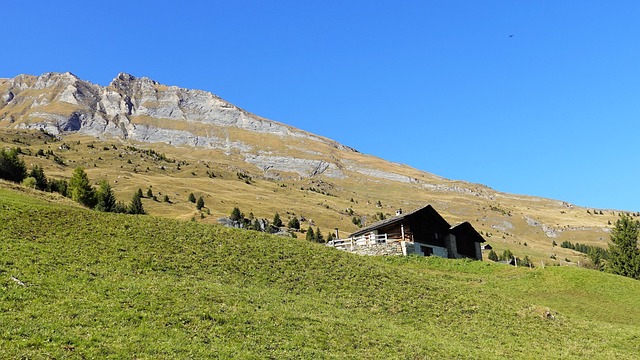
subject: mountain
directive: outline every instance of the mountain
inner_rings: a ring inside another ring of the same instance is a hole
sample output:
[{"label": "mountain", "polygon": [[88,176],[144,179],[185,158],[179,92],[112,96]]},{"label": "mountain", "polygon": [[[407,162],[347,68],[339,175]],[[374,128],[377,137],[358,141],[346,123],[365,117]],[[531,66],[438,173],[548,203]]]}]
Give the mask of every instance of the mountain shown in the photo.
[{"label": "mountain", "polygon": [[[197,215],[185,200],[187,192],[196,191],[206,196],[212,215],[227,215],[233,206],[239,206],[266,219],[276,212],[305,218],[304,226],[321,226],[324,230],[336,228],[349,232],[358,229],[351,220],[354,215],[366,223],[394,213],[396,208],[412,209],[430,203],[452,223],[470,221],[497,250],[510,249],[518,256],[527,255],[544,262],[571,264],[582,259],[579,253],[552,246],[567,241],[606,247],[610,226],[620,211],[581,208],[559,200],[501,193],[483,185],[450,180],[400,164],[390,162],[364,154],[332,140],[254,115],[208,92],[163,85],[147,78],[121,73],[107,86],[100,86],[80,79],[70,73],[47,73],[40,76],[22,75],[9,79],[0,79],[0,127],[12,135],[35,129],[53,135],[67,143],[73,138],[78,144],[90,142],[104,143],[103,150],[113,149],[113,156],[91,148],[78,146],[60,155],[66,159],[65,166],[34,158],[55,176],[68,177],[74,165],[84,165],[93,179],[105,177],[114,182],[116,190],[125,193],[133,188],[150,186],[177,197],[173,207],[168,209],[154,203],[147,204],[152,214],[171,217],[188,218]],[[177,166],[162,165],[140,153],[134,157],[114,144],[132,144],[165,153],[179,162]],[[51,145],[32,137],[30,145],[34,152],[40,147]]]}]

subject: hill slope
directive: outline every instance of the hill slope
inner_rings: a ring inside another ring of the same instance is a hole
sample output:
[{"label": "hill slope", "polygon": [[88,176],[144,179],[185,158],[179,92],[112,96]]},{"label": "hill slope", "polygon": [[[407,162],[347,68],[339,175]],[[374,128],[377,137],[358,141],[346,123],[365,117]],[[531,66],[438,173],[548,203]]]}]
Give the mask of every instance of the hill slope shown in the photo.
[{"label": "hill slope", "polygon": [[144,216],[105,214],[37,199],[0,187],[0,323],[0,358],[77,357],[125,357],[148,358],[168,357],[377,358],[634,358],[639,351],[640,315],[636,310],[640,293],[639,282],[617,276],[568,267],[550,267],[532,270],[478,262],[423,258],[390,258],[360,257],[296,239],[281,238],[253,232]]},{"label": "hill slope", "polygon": [[[518,256],[527,256],[552,264],[574,264],[585,259],[579,253],[551,245],[565,241],[606,247],[611,223],[615,221],[620,211],[580,208],[562,201],[502,193],[482,185],[444,179],[432,174],[363,154],[336,142],[249,113],[207,92],[163,85],[149,79],[120,74],[106,87],[85,82],[71,74],[48,73],[38,76],[21,75],[11,79],[0,79],[0,146],[20,146],[26,150],[25,161],[29,164],[41,164],[52,177],[69,177],[75,165],[85,166],[93,180],[109,179],[121,199],[126,199],[139,187],[152,187],[155,193],[169,194],[173,202],[170,206],[147,201],[146,207],[152,214],[185,219],[195,216],[198,221],[211,222],[238,206],[247,214],[269,219],[277,212],[286,217],[304,217],[303,227],[321,227],[323,232],[339,227],[343,235],[358,229],[351,220],[354,216],[369,224],[381,215],[391,216],[397,208],[411,209],[431,204],[451,223],[470,221],[498,252],[509,248]],[[201,216],[186,200],[190,191],[204,197],[211,216]],[[34,156],[38,150],[54,151],[60,161]],[[29,129],[42,129],[45,133],[57,135],[57,139],[38,133],[25,133]],[[157,157],[160,152],[175,161],[169,162]]]}]

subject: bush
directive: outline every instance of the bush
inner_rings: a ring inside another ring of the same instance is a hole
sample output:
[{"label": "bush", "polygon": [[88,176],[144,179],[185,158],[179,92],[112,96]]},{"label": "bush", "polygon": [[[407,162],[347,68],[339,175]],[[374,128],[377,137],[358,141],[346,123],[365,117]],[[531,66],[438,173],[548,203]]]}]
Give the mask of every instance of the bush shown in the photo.
[{"label": "bush", "polygon": [[190,193],[188,197],[188,200],[193,203],[197,202],[196,201],[196,198],[194,194],[192,193]]},{"label": "bush", "polygon": [[200,196],[197,201],[196,207],[198,211],[203,209],[205,205],[204,200],[202,196]]}]

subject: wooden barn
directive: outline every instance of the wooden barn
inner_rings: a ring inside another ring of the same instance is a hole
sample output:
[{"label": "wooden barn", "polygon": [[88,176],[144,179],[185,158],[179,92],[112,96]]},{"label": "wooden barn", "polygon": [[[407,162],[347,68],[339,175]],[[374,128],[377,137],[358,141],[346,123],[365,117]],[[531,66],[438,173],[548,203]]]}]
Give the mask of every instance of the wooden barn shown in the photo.
[{"label": "wooden barn", "polygon": [[350,235],[350,239],[374,239],[374,242],[382,243],[403,242],[403,253],[413,253],[428,256],[432,255],[447,258],[463,258],[482,259],[481,243],[486,242],[468,221],[452,227],[430,204],[423,207],[404,214],[399,210],[396,216],[373,224]]}]

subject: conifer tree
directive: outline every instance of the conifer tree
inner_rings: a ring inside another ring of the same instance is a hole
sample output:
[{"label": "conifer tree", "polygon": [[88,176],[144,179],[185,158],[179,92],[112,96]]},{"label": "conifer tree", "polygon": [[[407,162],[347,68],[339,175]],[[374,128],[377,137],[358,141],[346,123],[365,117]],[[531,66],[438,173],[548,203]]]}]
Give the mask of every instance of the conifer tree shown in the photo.
[{"label": "conifer tree", "polygon": [[283,225],[279,214],[277,212],[274,216],[273,222],[272,222],[274,226],[279,227],[281,227]]},{"label": "conifer tree", "polygon": [[233,221],[240,221],[242,217],[241,213],[238,207],[234,207],[231,213],[230,218]]},{"label": "conifer tree", "polygon": [[299,230],[300,228],[300,224],[299,220],[295,217],[293,217],[288,223],[288,228],[293,229]]},{"label": "conifer tree", "polygon": [[12,149],[5,151],[4,149],[0,149],[0,178],[11,181],[16,182],[22,182],[26,176],[26,167],[24,161],[18,157],[19,149]]},{"label": "conifer tree", "polygon": [[188,200],[193,203],[197,202],[196,201],[195,195],[192,193],[190,193],[188,197]]},{"label": "conifer tree", "polygon": [[45,175],[43,170],[41,166],[35,165],[29,173],[28,175],[29,177],[33,177],[36,181],[35,187],[40,190],[44,190],[43,191],[48,189],[48,182]]},{"label": "conifer tree", "polygon": [[142,195],[141,197],[142,192],[140,188],[134,195],[128,209],[130,214],[145,214],[145,210],[143,209],[142,200],[141,202]]},{"label": "conifer tree", "polygon": [[200,196],[197,201],[196,207],[198,211],[203,209],[205,205],[204,200],[202,196]]},{"label": "conifer tree", "polygon": [[324,243],[324,238],[319,228],[316,228],[315,237],[315,241],[319,243]]},{"label": "conifer tree", "polygon": [[78,202],[86,206],[93,208],[95,205],[95,192],[93,188],[90,184],[88,177],[86,173],[82,167],[77,167],[74,171],[68,185],[68,192],[73,200]]},{"label": "conifer tree", "polygon": [[493,250],[491,250],[488,255],[488,259],[494,261],[499,261],[499,259],[497,253]]},{"label": "conifer tree", "polygon": [[637,220],[633,220],[629,215],[622,214],[615,224],[610,236],[611,242],[609,246],[607,268],[609,272],[629,277],[636,279],[640,279],[640,251],[638,248],[638,239],[640,224]]},{"label": "conifer tree", "polygon": [[312,241],[312,242],[316,241],[316,236],[312,227],[310,226],[307,231],[306,236],[306,240],[308,241]]},{"label": "conifer tree", "polygon": [[115,212],[116,208],[116,199],[113,190],[109,184],[107,180],[102,180],[96,193],[96,197],[97,201],[96,206],[96,210],[106,212]]}]

